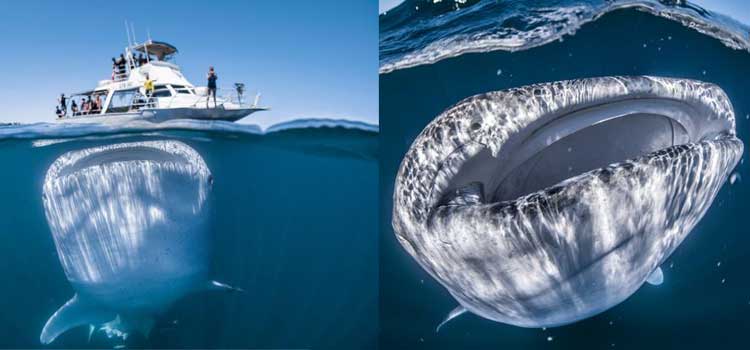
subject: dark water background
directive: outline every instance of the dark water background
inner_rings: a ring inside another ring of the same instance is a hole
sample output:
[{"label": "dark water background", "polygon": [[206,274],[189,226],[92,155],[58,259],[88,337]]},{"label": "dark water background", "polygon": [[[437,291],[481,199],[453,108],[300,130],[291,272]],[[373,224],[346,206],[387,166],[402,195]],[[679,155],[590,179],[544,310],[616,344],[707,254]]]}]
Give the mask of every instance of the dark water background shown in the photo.
[{"label": "dark water background", "polygon": [[[173,131],[83,137],[41,147],[34,147],[35,139],[4,139],[0,140],[0,257],[0,275],[3,279],[0,300],[0,348],[40,348],[39,335],[47,319],[73,295],[58,259],[42,206],[42,183],[48,166],[64,152],[107,144],[147,140],[178,139],[196,149],[204,158],[214,177],[213,191],[210,197],[212,214],[210,225],[213,239],[212,278],[245,289],[245,293],[210,292],[191,295],[180,301],[158,320],[149,339],[128,338],[129,347],[193,348],[375,348],[377,335],[377,133],[369,130],[324,127],[283,130],[263,135],[249,133]],[[61,336],[48,347],[61,348],[111,347],[119,343],[100,332],[87,344],[88,328],[79,327]]]},{"label": "dark water background", "polygon": [[548,329],[525,329],[494,322],[469,314],[454,319],[437,334],[434,328],[457,304],[445,289],[420,268],[395,239],[391,225],[393,183],[400,161],[414,139],[426,124],[448,107],[471,95],[535,83],[606,75],[655,75],[696,79],[718,84],[730,97],[736,111],[738,137],[745,141],[750,140],[750,97],[750,52],[729,48],[716,39],[699,33],[676,22],[632,9],[610,12],[579,29],[575,34],[542,46],[515,52],[500,51],[467,54],[428,64],[380,75],[380,200],[380,343],[383,348],[442,349],[490,348],[499,349],[587,349],[591,348],[666,349],[747,348],[750,325],[750,284],[747,269],[750,264],[750,232],[745,215],[750,211],[750,176],[747,144],[743,162],[735,170],[744,178],[733,185],[726,184],[703,219],[663,266],[666,281],[659,287],[645,285],[626,301],[595,317],[566,326]]}]

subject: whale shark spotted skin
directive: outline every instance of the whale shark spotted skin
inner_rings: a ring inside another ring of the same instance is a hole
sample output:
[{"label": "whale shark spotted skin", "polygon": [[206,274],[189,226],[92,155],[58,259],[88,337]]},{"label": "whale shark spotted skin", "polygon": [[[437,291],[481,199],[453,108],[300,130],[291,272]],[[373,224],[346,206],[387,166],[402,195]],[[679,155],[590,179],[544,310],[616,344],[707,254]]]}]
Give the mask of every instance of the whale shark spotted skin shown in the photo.
[{"label": "whale shark spotted skin", "polygon": [[232,290],[230,286],[208,279],[209,244],[206,223],[208,215],[208,198],[212,185],[212,175],[200,155],[186,144],[175,141],[150,141],[109,145],[69,152],[59,157],[49,168],[43,186],[43,199],[46,216],[64,272],[76,294],[49,318],[40,336],[40,342],[50,344],[57,336],[74,327],[87,325],[124,338],[132,331],[138,331],[147,337],[157,315],[165,311],[173,302],[189,293],[206,290]]},{"label": "whale shark spotted skin", "polygon": [[441,114],[422,130],[404,157],[395,181],[392,227],[399,242],[431,276],[441,283],[459,303],[442,324],[466,312],[499,322],[522,327],[552,327],[571,323],[605,311],[632,295],[648,278],[656,286],[664,280],[659,268],[703,216],[743,154],[743,143],[736,137],[734,111],[725,93],[717,85],[685,79],[636,76],[594,78],[539,84],[469,97]]}]

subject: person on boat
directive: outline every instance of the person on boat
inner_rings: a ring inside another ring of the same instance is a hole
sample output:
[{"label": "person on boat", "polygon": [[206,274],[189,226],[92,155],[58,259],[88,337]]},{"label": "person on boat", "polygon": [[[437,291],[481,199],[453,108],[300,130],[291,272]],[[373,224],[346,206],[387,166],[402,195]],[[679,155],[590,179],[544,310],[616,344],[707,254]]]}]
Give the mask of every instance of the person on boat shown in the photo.
[{"label": "person on boat", "polygon": [[75,100],[71,100],[71,108],[72,116],[74,116],[78,115],[78,105],[77,105]]},{"label": "person on boat", "polygon": [[119,58],[117,61],[118,74],[124,74],[126,71],[126,60],[124,56],[125,55],[121,53]]},{"label": "person on boat", "polygon": [[207,75],[208,84],[207,85],[208,92],[206,106],[209,107],[209,103],[211,96],[213,96],[214,102],[214,109],[217,106],[216,97],[217,84],[216,84],[218,77],[215,71],[213,66],[211,66]]},{"label": "person on boat", "polygon": [[147,63],[147,61],[143,54],[139,54],[138,61],[139,66],[142,66]]},{"label": "person on boat", "polygon": [[118,73],[118,66],[117,61],[113,56],[112,59],[112,80],[115,81]]},{"label": "person on boat", "polygon": [[59,98],[58,100],[60,108],[64,116],[67,112],[67,100],[64,93],[62,93]]},{"label": "person on boat", "polygon": [[154,81],[150,79],[150,77],[147,73],[145,76],[144,88],[146,97],[147,97],[147,104],[151,104],[152,103],[151,98],[153,96],[154,90]]},{"label": "person on boat", "polygon": [[101,112],[102,104],[101,95],[96,95],[96,97],[94,103],[94,108],[93,108],[96,113]]},{"label": "person on boat", "polygon": [[88,101],[86,100],[82,100],[85,102],[82,102],[82,114],[85,115],[89,114],[91,108],[90,99]]},{"label": "person on boat", "polygon": [[56,109],[56,114],[58,118],[62,118],[64,116],[62,111],[61,110],[59,106],[57,106]]}]

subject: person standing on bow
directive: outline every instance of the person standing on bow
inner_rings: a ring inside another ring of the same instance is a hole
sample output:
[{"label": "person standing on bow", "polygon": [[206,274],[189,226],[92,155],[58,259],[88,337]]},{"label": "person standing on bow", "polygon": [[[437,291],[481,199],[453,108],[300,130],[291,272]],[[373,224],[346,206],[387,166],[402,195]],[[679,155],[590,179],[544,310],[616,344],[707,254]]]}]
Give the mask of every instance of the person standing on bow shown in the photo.
[{"label": "person standing on bow", "polygon": [[208,83],[207,86],[208,91],[206,105],[209,109],[209,101],[212,95],[213,96],[214,102],[214,109],[217,106],[216,97],[217,84],[216,84],[218,77],[214,70],[214,66],[210,66],[208,71],[207,78]]}]

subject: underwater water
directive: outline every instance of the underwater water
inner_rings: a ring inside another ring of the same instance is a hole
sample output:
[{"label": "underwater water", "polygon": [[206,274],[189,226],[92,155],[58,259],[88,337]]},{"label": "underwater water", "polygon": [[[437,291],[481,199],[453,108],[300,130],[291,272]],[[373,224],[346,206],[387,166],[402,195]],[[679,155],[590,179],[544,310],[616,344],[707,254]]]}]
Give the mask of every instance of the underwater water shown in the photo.
[{"label": "underwater water", "polygon": [[[0,160],[6,164],[0,176],[3,215],[0,224],[1,271],[5,282],[0,303],[0,348],[40,348],[40,333],[48,318],[75,294],[59,260],[42,200],[44,179],[50,165],[63,154],[128,143],[151,144],[179,142],[194,150],[210,171],[211,190],[207,192],[204,226],[208,239],[208,277],[245,291],[210,291],[189,293],[158,316],[148,339],[134,331],[126,340],[97,329],[88,341],[88,327],[80,326],[62,334],[48,346],[59,348],[143,347],[164,348],[374,348],[377,343],[377,126],[336,120],[300,120],[269,127],[265,132],[252,125],[180,121],[154,125],[139,124],[117,127],[38,124],[0,127]],[[125,168],[107,172],[107,181],[115,186],[142,181],[153,187],[147,165],[140,169]],[[86,197],[78,193],[68,210],[85,218]],[[187,204],[189,197],[168,197],[160,203],[164,211]],[[73,178],[83,186],[97,178]],[[64,221],[65,216],[51,215],[48,219]],[[184,182],[186,192],[192,182]]]},{"label": "underwater water", "polygon": [[[455,318],[436,333],[436,327],[458,304],[445,288],[420,267],[396,239],[392,225],[394,183],[402,159],[417,136],[439,114],[468,96],[537,83],[612,75],[650,75],[693,79],[714,83],[725,91],[735,110],[737,138],[745,142],[750,138],[750,101],[747,97],[750,59],[747,28],[723,16],[706,11],[690,4],[670,6],[670,2],[564,1],[519,2],[507,1],[408,1],[380,16],[381,37],[380,114],[380,345],[386,348],[621,348],[671,348],[746,347],[746,334],[750,329],[750,286],[745,268],[750,261],[750,241],[742,217],[747,210],[748,177],[747,151],[703,218],[671,256],[662,263],[663,283],[657,286],[645,284],[623,302],[602,313],[568,325],[544,329],[515,327],[468,314]],[[574,152],[597,152],[593,149]]]}]

